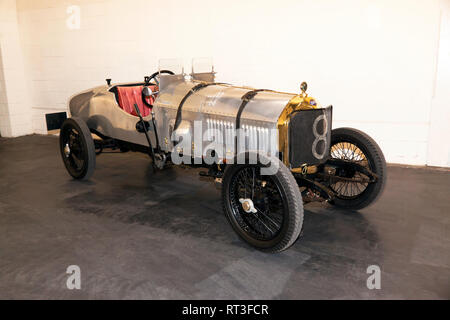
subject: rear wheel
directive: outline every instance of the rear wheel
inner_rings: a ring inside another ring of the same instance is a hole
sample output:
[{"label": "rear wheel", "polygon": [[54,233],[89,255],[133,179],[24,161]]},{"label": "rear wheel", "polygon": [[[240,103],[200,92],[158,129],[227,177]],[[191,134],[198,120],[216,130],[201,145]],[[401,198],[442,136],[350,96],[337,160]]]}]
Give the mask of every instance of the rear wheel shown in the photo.
[{"label": "rear wheel", "polygon": [[[336,170],[336,175],[343,178],[341,182],[337,180],[330,184],[330,188],[336,193],[336,197],[330,203],[339,207],[356,210],[361,209],[373,203],[381,194],[384,188],[386,180],[386,164],[384,156],[378,144],[369,136],[363,132],[352,128],[339,128],[332,131],[330,157],[342,161],[345,165]],[[358,170],[358,165],[368,169],[376,175],[375,180],[370,182],[368,175]]]},{"label": "rear wheel", "polygon": [[72,177],[76,179],[88,179],[94,172],[96,160],[96,155],[94,143],[89,129],[84,121],[78,118],[74,117],[65,120],[61,127],[60,134],[60,150],[63,161],[67,170]]},{"label": "rear wheel", "polygon": [[229,221],[238,235],[249,244],[261,250],[269,252],[277,252],[285,250],[293,244],[300,234],[303,222],[303,206],[301,195],[295,179],[285,166],[279,161],[279,168],[276,174],[270,175],[261,175],[261,165],[232,165],[227,167],[224,173],[222,195],[224,210]]}]

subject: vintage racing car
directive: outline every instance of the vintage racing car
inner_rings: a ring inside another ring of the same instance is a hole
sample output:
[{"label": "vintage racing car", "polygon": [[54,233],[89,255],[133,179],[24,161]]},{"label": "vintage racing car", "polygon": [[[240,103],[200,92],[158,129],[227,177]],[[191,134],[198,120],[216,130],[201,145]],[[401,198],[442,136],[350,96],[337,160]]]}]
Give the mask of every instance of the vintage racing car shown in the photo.
[{"label": "vintage racing car", "polygon": [[386,165],[382,151],[374,140],[359,130],[348,128],[332,129],[332,106],[322,108],[316,100],[308,96],[306,83],[302,83],[299,94],[257,89],[214,82],[215,71],[199,72],[193,69],[189,76],[182,71],[175,73],[161,68],[139,83],[112,84],[107,78],[107,84],[93,88],[73,96],[69,102],[69,118],[62,124],[60,132],[60,148],[62,159],[70,175],[76,179],[88,179],[94,171],[97,155],[107,148],[123,151],[137,151],[146,153],[151,157],[154,170],[162,170],[176,164],[207,168],[199,174],[209,177],[222,187],[223,209],[230,223],[239,236],[251,245],[263,251],[276,252],[284,250],[293,244],[299,236],[303,223],[303,204],[313,201],[326,201],[335,206],[356,210],[366,207],[380,196],[386,181]]}]

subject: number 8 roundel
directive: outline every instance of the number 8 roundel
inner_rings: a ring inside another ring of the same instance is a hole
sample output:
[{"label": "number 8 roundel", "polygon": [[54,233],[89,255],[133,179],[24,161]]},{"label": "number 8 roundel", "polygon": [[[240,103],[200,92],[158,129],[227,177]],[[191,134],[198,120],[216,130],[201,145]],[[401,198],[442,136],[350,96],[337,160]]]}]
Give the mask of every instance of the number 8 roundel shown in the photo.
[{"label": "number 8 roundel", "polygon": [[[323,159],[327,152],[326,148],[327,144],[328,121],[324,113],[316,118],[313,124],[312,128],[315,139],[312,145],[312,153],[316,158],[320,160]],[[323,141],[324,145],[324,147],[321,153],[317,153],[318,142]],[[319,124],[322,119],[323,121],[323,129],[322,134],[319,134],[318,130],[319,128]]]}]

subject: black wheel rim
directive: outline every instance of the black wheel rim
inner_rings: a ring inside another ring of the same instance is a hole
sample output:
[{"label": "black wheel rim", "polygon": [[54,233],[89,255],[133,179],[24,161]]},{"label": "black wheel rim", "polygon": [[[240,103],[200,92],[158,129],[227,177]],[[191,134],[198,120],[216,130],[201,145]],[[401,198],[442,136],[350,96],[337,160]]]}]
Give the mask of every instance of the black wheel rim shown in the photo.
[{"label": "black wheel rim", "polygon": [[[230,188],[230,198],[232,213],[242,231],[249,236],[255,239],[263,241],[270,241],[277,237],[282,229],[287,208],[285,196],[273,176],[265,175],[261,176],[260,171],[260,167],[254,166],[246,166],[238,170],[231,179]],[[256,212],[245,212],[241,199],[250,199]]]},{"label": "black wheel rim", "polygon": [[[357,181],[337,181],[331,184],[330,183],[330,188],[336,193],[338,198],[349,200],[357,198],[367,190],[369,183],[356,180],[370,180],[369,177],[358,171],[347,170],[339,172],[338,175],[346,178],[350,178]],[[372,166],[363,150],[354,143],[349,141],[340,141],[331,146],[330,154],[331,158],[343,160],[356,163],[367,168],[373,170]]]},{"label": "black wheel rim", "polygon": [[87,151],[85,146],[83,142],[81,134],[79,130],[73,126],[68,125],[61,129],[60,133],[61,149],[62,156],[66,167],[73,176],[78,176],[82,174],[85,170],[87,163]]}]

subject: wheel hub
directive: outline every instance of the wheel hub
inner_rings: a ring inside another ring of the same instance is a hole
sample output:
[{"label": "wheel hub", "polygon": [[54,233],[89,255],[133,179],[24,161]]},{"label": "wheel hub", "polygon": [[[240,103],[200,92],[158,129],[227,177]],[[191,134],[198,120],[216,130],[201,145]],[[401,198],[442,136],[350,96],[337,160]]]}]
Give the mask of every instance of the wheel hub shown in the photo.
[{"label": "wheel hub", "polygon": [[244,199],[242,198],[238,200],[242,205],[243,210],[247,213],[256,213],[257,211],[254,206],[254,204],[252,200],[248,198]]},{"label": "wheel hub", "polygon": [[63,150],[66,157],[70,157],[69,156],[71,152],[70,148],[68,143],[67,143],[64,148]]}]

